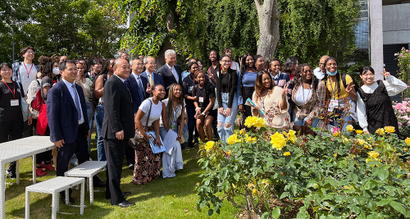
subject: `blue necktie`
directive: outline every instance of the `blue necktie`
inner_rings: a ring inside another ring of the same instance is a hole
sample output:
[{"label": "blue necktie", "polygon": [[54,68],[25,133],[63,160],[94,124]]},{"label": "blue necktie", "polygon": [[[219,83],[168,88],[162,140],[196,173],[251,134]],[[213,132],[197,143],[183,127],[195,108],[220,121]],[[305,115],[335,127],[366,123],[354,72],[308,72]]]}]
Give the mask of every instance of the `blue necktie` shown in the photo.
[{"label": "blue necktie", "polygon": [[75,101],[76,108],[78,113],[78,120],[81,120],[81,115],[82,115],[81,111],[79,98],[76,90],[75,84],[73,84],[72,87],[74,91]]},{"label": "blue necktie", "polygon": [[143,89],[143,85],[142,84],[141,79],[139,76],[137,79],[138,87],[139,87],[138,91],[139,89],[139,93],[141,101],[142,101],[146,98],[143,97],[145,97]]}]

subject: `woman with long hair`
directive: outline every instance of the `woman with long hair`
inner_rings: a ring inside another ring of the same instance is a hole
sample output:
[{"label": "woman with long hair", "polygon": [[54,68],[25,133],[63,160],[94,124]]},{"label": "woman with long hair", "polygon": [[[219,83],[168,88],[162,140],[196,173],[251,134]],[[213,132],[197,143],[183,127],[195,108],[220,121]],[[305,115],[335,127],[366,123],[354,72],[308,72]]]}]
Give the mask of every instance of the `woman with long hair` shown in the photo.
[{"label": "woman with long hair", "polygon": [[257,56],[254,56],[255,64],[255,68],[257,71],[257,72],[261,71],[266,70],[266,62],[263,56],[259,55],[255,55]]},{"label": "woman with long hair", "polygon": [[[346,128],[353,119],[352,115],[353,111],[356,107],[353,101],[357,101],[357,94],[354,87],[355,87],[353,79],[347,74],[343,74],[338,71],[338,67],[337,62],[334,57],[330,57],[325,60],[326,74],[324,78],[324,81],[328,91],[330,94],[330,100],[328,108],[328,111],[333,112],[332,118],[330,118],[331,122],[330,124],[334,126],[342,126],[340,128],[345,132]],[[342,125],[339,121],[343,118]],[[346,102],[345,97],[347,100]]]},{"label": "woman with long hair", "polygon": [[300,130],[301,134],[313,134],[310,127],[315,128],[319,120],[318,116],[321,108],[324,104],[326,99],[326,88],[323,81],[316,79],[311,68],[308,64],[304,63],[299,65],[295,73],[299,75],[298,80],[297,80],[293,89],[292,96],[292,101],[295,103],[292,112],[292,120],[294,123],[293,129],[299,133]]},{"label": "woman with long hair", "polygon": [[[92,82],[87,76],[86,68],[85,67],[83,63],[79,62],[76,63],[77,71],[77,77],[75,81],[78,85],[82,87],[84,94],[86,104],[88,121],[89,121],[89,127],[92,127],[93,117],[93,111],[91,105],[92,94],[91,90]],[[90,142],[91,144],[91,132],[87,140],[89,153],[91,153]]]},{"label": "woman with long hair", "polygon": [[359,124],[363,129],[364,132],[374,134],[377,129],[387,126],[391,126],[395,127],[395,133],[399,134],[398,122],[391,103],[390,97],[398,94],[404,91],[408,87],[405,83],[384,70],[383,76],[384,80],[375,81],[374,76],[375,76],[375,72],[373,68],[366,65],[360,73],[360,76],[362,80],[362,85],[358,90],[357,110]]},{"label": "woman with long hair", "polygon": [[95,119],[97,134],[97,157],[98,161],[106,161],[106,157],[104,147],[102,135],[102,126],[104,115],[104,102],[103,95],[105,82],[114,74],[112,68],[114,64],[114,59],[108,59],[104,64],[103,68],[100,70],[101,61],[95,59],[94,63],[93,68],[95,73],[98,73],[94,76],[96,77],[95,82],[95,87],[93,92],[94,96],[98,101],[98,104],[95,109]]},{"label": "woman with long hair", "polygon": [[195,116],[195,110],[194,101],[197,101],[198,97],[194,96],[193,94],[193,90],[195,83],[194,84],[195,78],[195,72],[198,71],[198,64],[195,62],[189,62],[188,67],[190,74],[186,77],[183,80],[182,84],[183,94],[185,99],[187,116],[188,116],[188,133],[189,135],[187,143],[189,148],[193,148],[194,146],[193,139],[194,141],[193,132],[195,128],[196,120],[194,116]]},{"label": "woman with long hair", "polygon": [[264,118],[266,126],[274,128],[279,129],[289,129],[290,117],[288,112],[287,89],[287,85],[283,88],[274,85],[271,75],[265,71],[260,71],[257,76],[255,86],[255,90],[253,94],[252,100],[256,105],[256,107],[253,107],[252,114],[259,117]]},{"label": "woman with long hair", "polygon": [[287,58],[284,64],[284,68],[283,68],[282,72],[286,73],[290,76],[289,77],[291,81],[295,76],[297,77],[299,76],[295,75],[295,72],[298,66],[298,59],[295,57],[291,57]]},{"label": "woman with long hair", "polygon": [[[138,185],[147,183],[154,179],[159,178],[161,171],[160,172],[161,165],[161,153],[154,154],[150,146],[149,139],[150,137],[146,134],[145,128],[149,131],[154,131],[156,140],[154,144],[164,147],[161,142],[159,121],[161,116],[164,105],[161,101],[165,96],[166,92],[163,86],[159,84],[154,84],[151,88],[152,97],[148,98],[142,102],[139,108],[135,117],[135,123],[137,130],[145,139],[145,143],[136,150],[135,151],[135,161],[134,174],[132,179],[134,184]],[[144,127],[147,125],[148,127]]]},{"label": "woman with long hair", "polygon": [[[205,74],[201,71],[197,71],[195,76],[197,83],[193,89],[193,94],[198,98],[194,102],[196,112],[195,115],[197,130],[202,142],[205,143],[205,132],[207,136],[208,140],[212,140],[213,135],[212,132],[212,121],[216,118],[217,114],[216,110],[213,109],[214,104],[215,100],[215,87],[211,83],[206,80]],[[204,130],[205,126],[205,131]]]},{"label": "woman with long hair", "polygon": [[239,109],[242,114],[241,123],[242,128],[246,119],[246,118],[252,115],[252,110],[250,106],[244,105],[244,104],[248,98],[251,99],[254,91],[255,89],[255,85],[257,74],[257,72],[255,66],[255,60],[252,54],[248,53],[242,57],[242,58],[240,78],[240,93],[238,102],[239,106]]},{"label": "woman with long hair", "polygon": [[234,124],[232,122],[232,117],[236,118],[236,113],[235,116],[232,112],[233,107],[237,108],[238,106],[236,95],[237,91],[237,72],[230,68],[231,63],[231,59],[227,54],[221,57],[220,63],[221,67],[221,71],[217,79],[217,97],[219,106],[218,113],[218,120],[217,129],[219,136],[222,141],[226,141],[233,133],[234,128]]},{"label": "woman with long hair", "polygon": [[171,85],[169,90],[167,99],[162,100],[163,105],[162,114],[160,120],[160,132],[161,138],[165,141],[167,133],[171,130],[177,134],[177,138],[172,141],[168,142],[164,142],[166,148],[173,148],[172,155],[170,155],[167,153],[163,153],[163,168],[162,172],[163,174],[163,178],[171,177],[175,177],[175,171],[178,170],[183,169],[183,165],[181,149],[182,148],[181,141],[188,137],[186,131],[184,133],[185,113],[185,106],[184,99],[182,93],[182,87],[177,83]]}]

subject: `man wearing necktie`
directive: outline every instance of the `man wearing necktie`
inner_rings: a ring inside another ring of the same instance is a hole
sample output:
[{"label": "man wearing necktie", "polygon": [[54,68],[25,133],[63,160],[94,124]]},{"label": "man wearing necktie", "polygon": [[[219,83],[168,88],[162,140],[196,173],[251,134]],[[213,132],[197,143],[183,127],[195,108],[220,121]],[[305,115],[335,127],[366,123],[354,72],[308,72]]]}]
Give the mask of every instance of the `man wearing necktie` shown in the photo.
[{"label": "man wearing necktie", "polygon": [[[148,82],[145,77],[141,77],[141,72],[142,74],[144,67],[143,62],[144,61],[138,58],[136,58],[132,60],[131,66],[132,72],[128,78],[125,81],[126,86],[127,86],[131,93],[133,101],[133,104],[134,114],[137,113],[138,109],[140,105],[145,99],[147,97],[144,88],[143,84],[148,84]],[[127,164],[128,164],[129,169],[130,169],[134,170],[135,158],[135,152],[132,148],[128,146],[126,153]]]},{"label": "man wearing necktie", "polygon": [[[50,139],[58,149],[56,176],[64,176],[64,174],[68,169],[69,162],[74,152],[77,156],[79,163],[82,163],[89,160],[89,155],[87,143],[87,139],[90,134],[90,129],[88,126],[88,121],[86,107],[84,95],[82,88],[78,85],[76,85],[75,81],[77,74],[76,62],[69,60],[59,63],[59,69],[62,76],[62,80],[52,87],[48,92],[47,105],[47,118],[50,131]],[[64,198],[65,192],[61,192],[62,198]],[[99,179],[95,178],[95,180],[99,183]],[[69,198],[70,202],[72,202],[71,196]]]},{"label": "man wearing necktie", "polygon": [[176,58],[176,52],[170,49],[165,51],[165,58],[166,64],[160,68],[158,70],[158,74],[162,75],[164,82],[165,87],[167,94],[170,86],[175,83],[180,84],[182,87],[182,79],[181,75],[182,71],[181,67],[177,64],[176,63],[177,59]]},{"label": "man wearing necktie", "polygon": [[146,71],[141,74],[141,77],[145,78],[148,82],[149,83],[143,84],[145,92],[146,91],[147,91],[146,95],[147,97],[150,96],[150,87],[154,85],[155,84],[160,84],[165,87],[164,82],[162,75],[155,73],[156,66],[156,62],[154,58],[150,56],[148,56],[144,58],[144,64],[146,68]]}]

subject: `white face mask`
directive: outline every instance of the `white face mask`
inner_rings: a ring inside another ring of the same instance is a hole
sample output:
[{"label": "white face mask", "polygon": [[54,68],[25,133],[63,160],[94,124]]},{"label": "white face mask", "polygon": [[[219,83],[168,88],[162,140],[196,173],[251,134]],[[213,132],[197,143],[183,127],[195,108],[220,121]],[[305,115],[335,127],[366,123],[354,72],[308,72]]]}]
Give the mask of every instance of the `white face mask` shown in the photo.
[{"label": "white face mask", "polygon": [[51,72],[55,75],[59,75],[60,73],[59,74],[59,69],[60,68],[57,67],[53,68],[53,72]]}]

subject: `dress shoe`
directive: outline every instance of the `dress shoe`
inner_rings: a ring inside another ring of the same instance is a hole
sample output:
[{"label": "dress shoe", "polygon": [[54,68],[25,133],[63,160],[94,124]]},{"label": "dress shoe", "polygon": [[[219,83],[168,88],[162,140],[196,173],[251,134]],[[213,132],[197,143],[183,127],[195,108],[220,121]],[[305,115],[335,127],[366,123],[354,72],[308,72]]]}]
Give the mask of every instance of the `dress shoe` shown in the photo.
[{"label": "dress shoe", "polygon": [[43,176],[47,174],[41,167],[37,168],[36,169],[36,176]]},{"label": "dress shoe", "polygon": [[123,202],[115,204],[113,204],[124,208],[127,207],[135,205],[135,203],[133,202],[123,201]]},{"label": "dress shoe", "polygon": [[127,196],[131,195],[131,192],[123,192],[122,194],[124,197]]},{"label": "dress shoe", "polygon": [[95,176],[93,177],[94,187],[98,187],[102,188],[106,187],[106,182],[101,181],[101,179],[97,176]]}]

